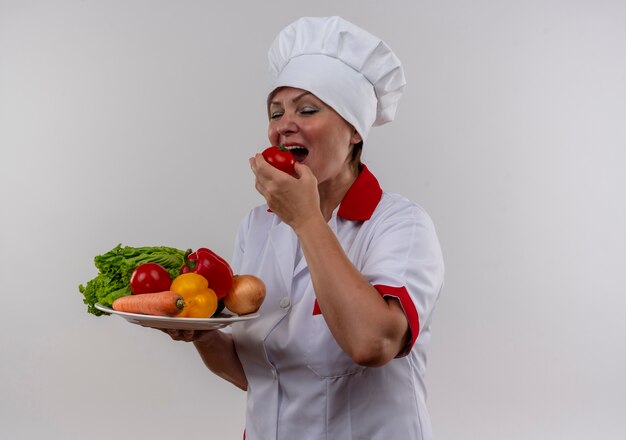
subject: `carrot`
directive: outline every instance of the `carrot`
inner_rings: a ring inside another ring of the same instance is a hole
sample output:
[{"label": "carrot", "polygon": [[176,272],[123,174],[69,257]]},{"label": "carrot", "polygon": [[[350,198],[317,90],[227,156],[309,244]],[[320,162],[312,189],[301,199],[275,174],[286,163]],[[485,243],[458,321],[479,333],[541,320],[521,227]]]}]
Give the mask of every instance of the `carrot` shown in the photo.
[{"label": "carrot", "polygon": [[172,291],[164,291],[164,292],[130,295],[124,296],[117,299],[112,303],[112,308],[117,311],[142,314],[162,316],[174,316],[180,313],[185,308],[185,301],[181,295]]}]

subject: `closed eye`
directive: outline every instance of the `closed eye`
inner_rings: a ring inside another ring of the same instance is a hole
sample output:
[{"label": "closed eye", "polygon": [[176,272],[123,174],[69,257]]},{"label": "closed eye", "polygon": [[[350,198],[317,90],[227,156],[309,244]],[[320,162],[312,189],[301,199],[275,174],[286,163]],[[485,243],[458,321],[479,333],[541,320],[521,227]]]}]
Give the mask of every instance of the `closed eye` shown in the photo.
[{"label": "closed eye", "polygon": [[300,113],[306,115],[310,115],[314,114],[318,112],[318,109],[310,107],[308,107],[301,110]]}]

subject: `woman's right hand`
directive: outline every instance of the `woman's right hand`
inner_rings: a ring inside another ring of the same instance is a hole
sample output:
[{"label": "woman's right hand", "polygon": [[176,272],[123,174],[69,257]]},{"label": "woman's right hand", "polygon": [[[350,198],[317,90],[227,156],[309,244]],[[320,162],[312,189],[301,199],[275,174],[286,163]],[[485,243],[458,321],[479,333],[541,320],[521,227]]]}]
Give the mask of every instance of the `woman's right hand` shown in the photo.
[{"label": "woman's right hand", "polygon": [[269,208],[284,222],[291,226],[294,230],[304,223],[317,215],[321,216],[320,203],[317,180],[309,167],[299,163],[295,164],[296,177],[291,176],[275,168],[266,161],[260,153],[249,159],[250,166],[255,176],[255,188],[265,199]]}]

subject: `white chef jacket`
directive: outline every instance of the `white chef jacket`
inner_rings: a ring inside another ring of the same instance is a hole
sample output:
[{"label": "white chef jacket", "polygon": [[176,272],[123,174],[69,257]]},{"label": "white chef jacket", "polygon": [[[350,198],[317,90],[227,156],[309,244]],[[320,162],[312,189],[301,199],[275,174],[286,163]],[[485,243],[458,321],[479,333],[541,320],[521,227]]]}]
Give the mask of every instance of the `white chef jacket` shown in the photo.
[{"label": "white chef jacket", "polygon": [[409,321],[411,341],[397,357],[382,367],[371,368],[358,365],[341,349],[333,337],[318,306],[306,263],[293,230],[264,205],[253,209],[244,220],[237,235],[233,264],[236,273],[253,274],[261,278],[267,286],[266,298],[259,311],[259,318],[234,324],[232,330],[236,349],[248,380],[246,424],[246,440],[347,440],[351,439],[386,440],[422,440],[431,438],[431,427],[425,403],[424,376],[432,313],[443,285],[443,258],[432,221],[421,207],[396,194],[383,193],[376,178],[364,167],[328,223],[352,263],[382,295],[398,298]]}]

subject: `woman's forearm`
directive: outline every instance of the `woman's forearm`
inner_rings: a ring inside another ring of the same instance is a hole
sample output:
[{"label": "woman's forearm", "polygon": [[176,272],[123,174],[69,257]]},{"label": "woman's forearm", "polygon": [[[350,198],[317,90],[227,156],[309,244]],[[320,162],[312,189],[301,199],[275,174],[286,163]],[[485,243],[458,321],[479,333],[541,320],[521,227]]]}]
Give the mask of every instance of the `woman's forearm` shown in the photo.
[{"label": "woman's forearm", "polygon": [[210,371],[233,384],[243,390],[247,390],[248,383],[242,365],[236,352],[232,335],[219,331],[211,331],[207,337],[194,341],[194,345],[203,361]]},{"label": "woman's forearm", "polygon": [[298,236],[308,265],[319,306],[330,329],[338,343],[357,363],[370,366],[380,366],[394,358],[404,345],[408,331],[408,323],[400,304],[395,300],[386,301],[353,265],[346,255],[336,237],[322,216],[312,218],[295,230]]}]

